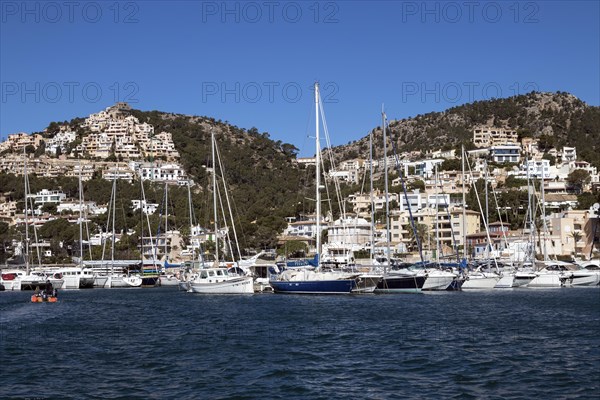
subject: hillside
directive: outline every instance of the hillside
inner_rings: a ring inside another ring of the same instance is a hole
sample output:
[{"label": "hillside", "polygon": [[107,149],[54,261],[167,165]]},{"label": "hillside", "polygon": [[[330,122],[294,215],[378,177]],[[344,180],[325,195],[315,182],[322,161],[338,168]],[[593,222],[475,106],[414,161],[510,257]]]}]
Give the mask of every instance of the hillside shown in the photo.
[{"label": "hillside", "polygon": [[295,215],[298,202],[302,203],[303,197],[299,193],[299,189],[311,184],[311,179],[305,180],[306,172],[294,162],[297,150],[294,145],[271,140],[268,133],[259,133],[255,127],[247,130],[211,118],[159,112],[132,110],[132,114],[142,121],[154,125],[156,130],[171,132],[177,150],[180,154],[182,164],[196,183],[210,191],[210,179],[204,166],[211,166],[211,150],[210,141],[211,129],[215,133],[225,170],[227,183],[234,201],[239,224],[237,228],[243,235],[244,246],[262,248],[275,246],[275,236],[285,227],[285,217]]},{"label": "hillside", "polygon": [[[455,148],[464,143],[469,147],[472,136],[472,129],[476,126],[486,126],[507,127],[517,130],[520,137],[534,137],[541,138],[541,144],[546,148],[568,145],[577,147],[578,156],[600,168],[600,107],[589,106],[574,96],[565,92],[549,93],[532,92],[527,94],[505,98],[480,101],[451,108],[442,112],[434,112],[405,119],[390,121],[388,134],[395,142],[399,152],[405,151]],[[367,156],[369,139],[367,135],[358,141],[331,149],[339,160]],[[380,126],[374,129],[375,157],[381,157],[383,152],[382,130]]]}]

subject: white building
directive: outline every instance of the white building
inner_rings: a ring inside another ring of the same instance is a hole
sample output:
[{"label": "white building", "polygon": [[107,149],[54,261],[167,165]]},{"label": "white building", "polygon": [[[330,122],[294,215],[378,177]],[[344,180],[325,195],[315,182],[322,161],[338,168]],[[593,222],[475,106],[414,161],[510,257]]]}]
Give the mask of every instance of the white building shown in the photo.
[{"label": "white building", "polygon": [[146,214],[151,215],[155,213],[159,205],[160,204],[154,203],[149,203],[144,200],[131,200],[132,204],[132,210],[135,211],[140,210],[140,206],[143,210],[142,211]]},{"label": "white building", "polygon": [[328,174],[331,179],[336,179],[340,181],[343,181],[355,184],[359,184],[359,174],[358,170],[330,170]]},{"label": "white building", "polygon": [[525,171],[525,178],[527,175],[531,178],[540,179],[543,177],[543,179],[551,179],[550,165],[550,161],[545,159],[541,160],[527,160],[524,166]]},{"label": "white building", "polygon": [[514,163],[518,163],[520,160],[520,153],[521,147],[517,144],[503,144],[505,145],[492,146],[489,151],[491,157],[494,162],[501,163],[507,162]]},{"label": "white building", "polygon": [[335,221],[327,227],[328,235],[328,243],[331,244],[362,245],[370,241],[371,231],[371,224],[366,219],[360,218],[348,217],[344,219],[341,218]]},{"label": "white building", "polygon": [[574,147],[563,147],[561,154],[561,162],[566,163],[577,160],[576,148]]},{"label": "white building", "polygon": [[60,130],[53,138],[46,140],[46,145],[45,152],[52,155],[57,155],[58,150],[60,149],[61,153],[65,154],[68,144],[76,140],[76,133],[72,131],[64,131]]},{"label": "white building", "polygon": [[411,192],[407,192],[406,197],[403,193],[400,197],[399,206],[400,204],[400,211],[406,211],[410,208],[411,211],[418,211],[426,207],[425,202],[423,199],[423,195],[418,188]]},{"label": "white building", "polygon": [[187,182],[188,178],[183,168],[178,164],[173,163],[165,164],[155,164],[148,163],[139,165],[139,172],[143,180],[149,180],[153,182],[163,182],[172,183]]},{"label": "white building", "polygon": [[34,199],[34,203],[39,205],[43,205],[47,203],[59,204],[66,199],[66,195],[61,191],[56,190],[52,191],[46,189],[42,189],[42,190],[35,194],[30,194],[26,197]]}]

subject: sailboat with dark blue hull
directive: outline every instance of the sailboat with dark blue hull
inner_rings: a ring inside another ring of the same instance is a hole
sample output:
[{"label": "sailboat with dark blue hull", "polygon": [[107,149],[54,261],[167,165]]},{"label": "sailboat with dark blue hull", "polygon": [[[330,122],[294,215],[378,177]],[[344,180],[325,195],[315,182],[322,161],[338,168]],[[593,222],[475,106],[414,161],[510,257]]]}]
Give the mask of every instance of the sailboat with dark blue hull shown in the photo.
[{"label": "sailboat with dark blue hull", "polygon": [[350,294],[352,290],[356,285],[356,281],[352,279],[345,279],[341,280],[316,281],[304,280],[306,281],[270,281],[270,285],[272,286],[275,293],[306,294]]},{"label": "sailboat with dark blue hull", "polygon": [[[323,272],[320,267],[320,262],[316,262],[316,267],[310,266],[305,266],[298,268],[289,268],[279,274],[271,276],[269,282],[275,293],[316,294],[350,294],[352,289],[356,287],[358,274],[339,272]],[[321,248],[321,227],[320,162],[319,111],[320,113],[320,100],[318,83],[314,85],[315,95],[316,133],[316,243],[317,254],[314,261],[320,261],[319,256]]]}]

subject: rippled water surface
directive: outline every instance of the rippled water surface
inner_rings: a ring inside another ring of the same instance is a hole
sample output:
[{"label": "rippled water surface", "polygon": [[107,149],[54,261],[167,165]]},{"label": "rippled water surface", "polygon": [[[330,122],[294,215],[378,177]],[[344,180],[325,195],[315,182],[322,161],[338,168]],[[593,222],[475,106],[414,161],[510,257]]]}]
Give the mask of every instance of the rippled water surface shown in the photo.
[{"label": "rippled water surface", "polygon": [[191,295],[169,288],[145,289],[62,291],[58,304],[29,304],[30,292],[0,293],[0,398],[176,398],[301,399],[478,398],[598,398],[600,394],[600,289],[514,290],[482,292],[456,292],[413,295],[317,296],[274,295],[218,296]]}]

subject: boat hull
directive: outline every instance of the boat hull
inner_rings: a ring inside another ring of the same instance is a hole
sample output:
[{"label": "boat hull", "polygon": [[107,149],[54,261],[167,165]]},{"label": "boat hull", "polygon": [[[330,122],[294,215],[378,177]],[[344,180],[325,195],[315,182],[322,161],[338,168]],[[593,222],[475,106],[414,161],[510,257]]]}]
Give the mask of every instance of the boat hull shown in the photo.
[{"label": "boat hull", "polygon": [[383,277],[381,281],[379,282],[375,291],[377,293],[416,293],[421,292],[423,286],[426,280],[426,276],[408,276],[400,275],[396,276],[392,274]]},{"label": "boat hull", "polygon": [[564,278],[558,274],[545,274],[541,273],[526,286],[529,288],[558,288],[564,286],[563,283]]},{"label": "boat hull", "polygon": [[484,290],[493,289],[501,278],[498,276],[484,276],[486,277],[470,276],[472,277],[467,277],[461,288],[463,290]]},{"label": "boat hull", "polygon": [[160,281],[158,274],[157,276],[144,276],[140,279],[142,280],[141,285],[143,287],[154,287],[159,285]]},{"label": "boat hull", "polygon": [[341,279],[339,280],[325,280],[303,281],[283,281],[271,280],[270,283],[275,293],[298,294],[350,294],[356,283],[354,279]]},{"label": "boat hull", "polygon": [[383,279],[382,275],[374,275],[362,274],[356,279],[356,283],[354,287],[351,291],[353,293],[374,293],[377,288],[377,284],[381,281],[382,277]]},{"label": "boat hull", "polygon": [[495,288],[513,288],[514,286],[514,282],[515,278],[514,275],[505,275],[498,281],[494,287]]},{"label": "boat hull", "polygon": [[514,275],[513,283],[513,287],[525,287],[529,285],[529,284],[537,275],[533,273],[526,274],[522,274],[518,273]]},{"label": "boat hull", "polygon": [[45,296],[47,297],[42,296],[32,295],[31,298],[31,302],[35,303],[39,303],[46,302],[53,303],[57,302],[57,297],[55,296]]},{"label": "boat hull", "polygon": [[160,276],[160,286],[178,286],[180,282],[175,276]]},{"label": "boat hull", "polygon": [[103,288],[107,286],[108,278],[108,276],[98,275],[97,274],[94,278],[94,288]]},{"label": "boat hull", "polygon": [[455,275],[434,275],[428,274],[427,278],[424,283],[422,289],[423,291],[432,290],[447,290],[454,280],[455,279]]},{"label": "boat hull", "polygon": [[249,294],[254,293],[254,288],[253,279],[250,277],[241,277],[219,282],[202,283],[192,282],[189,284],[191,292],[201,294]]},{"label": "boat hull", "polygon": [[600,272],[574,272],[571,277],[567,279],[566,283],[571,286],[597,286],[600,282]]}]

